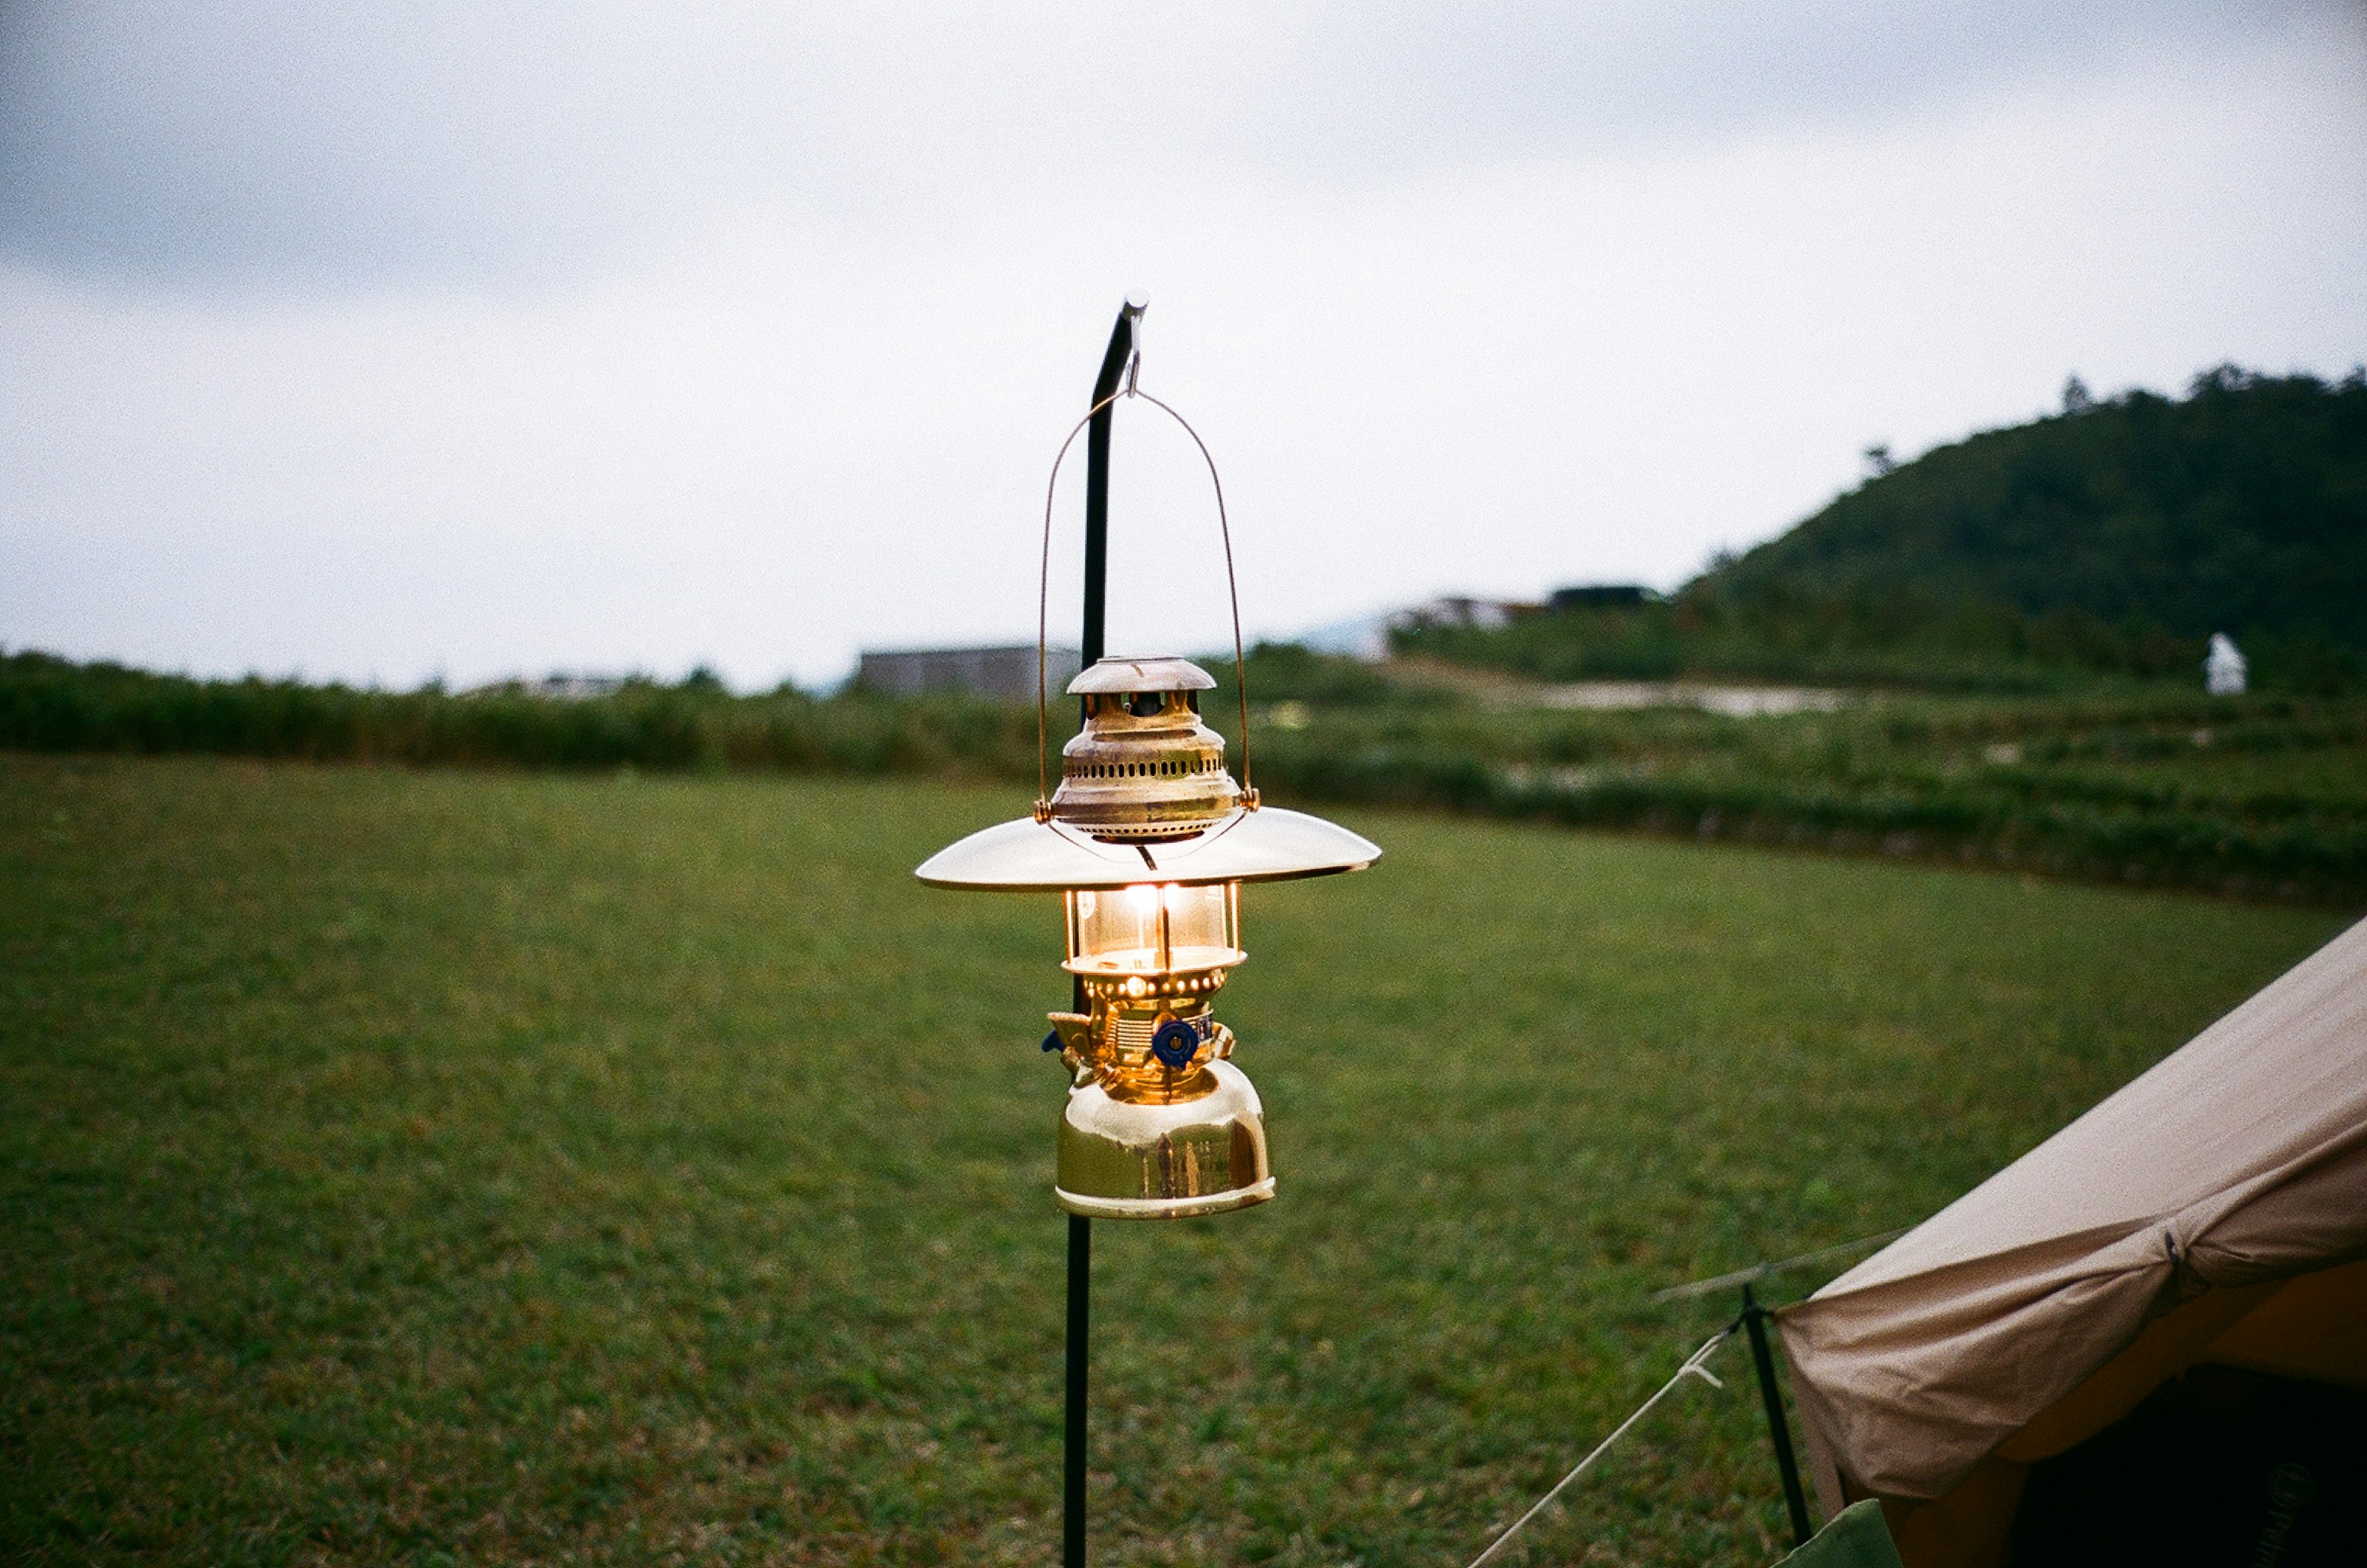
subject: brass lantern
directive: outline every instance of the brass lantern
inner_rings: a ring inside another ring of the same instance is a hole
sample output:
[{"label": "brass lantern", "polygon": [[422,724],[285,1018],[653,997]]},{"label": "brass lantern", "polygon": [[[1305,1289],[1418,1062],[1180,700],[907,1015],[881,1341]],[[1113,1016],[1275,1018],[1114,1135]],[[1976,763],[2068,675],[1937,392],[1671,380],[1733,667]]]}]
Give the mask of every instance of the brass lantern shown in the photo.
[{"label": "brass lantern", "polygon": [[1249,1077],[1231,1062],[1235,1037],[1213,1014],[1214,998],[1246,955],[1240,938],[1240,886],[1363,869],[1382,852],[1363,837],[1314,817],[1262,805],[1228,773],[1224,739],[1201,720],[1198,696],[1217,682],[1188,660],[1103,658],[1067,688],[1084,699],[1084,728],[1064,747],[1059,786],[1030,817],[987,829],[947,847],[918,868],[920,880],[939,887],[1060,892],[1064,907],[1068,972],[1076,976],[1084,1011],[1053,1013],[1046,1050],[1058,1049],[1071,1078],[1058,1145],[1056,1200],[1071,1213],[1107,1218],[1167,1218],[1225,1212],[1265,1201],[1274,1191],[1261,1103]]}]

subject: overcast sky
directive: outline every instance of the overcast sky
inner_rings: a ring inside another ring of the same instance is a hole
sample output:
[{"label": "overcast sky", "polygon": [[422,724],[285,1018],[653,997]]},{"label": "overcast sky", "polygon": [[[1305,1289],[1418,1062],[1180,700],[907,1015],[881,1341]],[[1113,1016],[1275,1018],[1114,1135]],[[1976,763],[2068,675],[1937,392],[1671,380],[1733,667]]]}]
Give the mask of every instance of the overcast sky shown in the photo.
[{"label": "overcast sky", "polygon": [[[2367,351],[2367,7],[2331,4],[1962,3],[934,7],[561,4],[92,4],[0,0],[0,644],[199,671],[466,683],[520,671],[720,669],[740,687],[836,681],[860,649],[1032,637],[1043,485],[1124,296],[1149,299],[1142,384],[1192,417],[1225,470],[1250,634],[1285,634],[1444,592],[1532,597],[1565,581],[1682,581],[1715,549],[1772,536],[1861,479],[1871,443],[1903,455],[2056,407],[2064,380],[2171,390],[2216,362],[2339,378]],[[1111,645],[1123,652],[1207,649],[1227,640],[1214,517],[1189,440],[1138,403],[1118,415]],[[1082,471],[1064,478],[1055,550],[1054,636],[1073,640]]]}]

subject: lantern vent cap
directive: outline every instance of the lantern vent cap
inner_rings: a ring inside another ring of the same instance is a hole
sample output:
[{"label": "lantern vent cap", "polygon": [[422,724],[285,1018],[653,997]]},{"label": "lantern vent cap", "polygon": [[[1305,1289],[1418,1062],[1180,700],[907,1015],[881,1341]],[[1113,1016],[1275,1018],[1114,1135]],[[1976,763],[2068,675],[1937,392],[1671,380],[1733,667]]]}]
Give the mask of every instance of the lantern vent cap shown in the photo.
[{"label": "lantern vent cap", "polygon": [[1111,656],[1103,658],[1079,674],[1065,689],[1070,695],[1086,695],[1208,690],[1215,689],[1218,682],[1206,671],[1189,660],[1175,657],[1129,658]]}]

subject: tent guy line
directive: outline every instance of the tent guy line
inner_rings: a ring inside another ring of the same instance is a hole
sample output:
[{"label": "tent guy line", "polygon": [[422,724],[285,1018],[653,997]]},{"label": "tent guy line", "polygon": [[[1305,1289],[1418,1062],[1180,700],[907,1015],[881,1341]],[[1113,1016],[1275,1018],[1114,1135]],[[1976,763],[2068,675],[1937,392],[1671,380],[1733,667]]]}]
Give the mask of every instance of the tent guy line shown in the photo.
[{"label": "tent guy line", "polygon": [[1743,1326],[1744,1318],[1738,1316],[1700,1347],[1666,1382],[1608,1435],[1534,1506],[1512,1524],[1470,1563],[1467,1568],[1484,1568],[1523,1528],[1557,1500],[1560,1494],[1590,1468],[1624,1436],[1688,1377],[1696,1377],[1720,1390],[1725,1385],[1706,1369],[1705,1362]]}]

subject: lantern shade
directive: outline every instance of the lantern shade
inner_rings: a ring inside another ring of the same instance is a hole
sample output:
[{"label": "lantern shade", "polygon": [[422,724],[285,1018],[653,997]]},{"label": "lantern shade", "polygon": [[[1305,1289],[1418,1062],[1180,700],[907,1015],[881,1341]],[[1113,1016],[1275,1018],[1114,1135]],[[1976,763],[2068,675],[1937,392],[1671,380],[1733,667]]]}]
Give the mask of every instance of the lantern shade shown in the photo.
[{"label": "lantern shade", "polygon": [[1379,857],[1381,849],[1361,836],[1320,818],[1278,807],[1234,810],[1206,831],[1176,842],[1104,842],[1061,822],[1021,818],[976,832],[940,852],[918,867],[916,876],[933,886],[988,890],[1115,889],[1148,883],[1189,886],[1225,882],[1263,882],[1309,877],[1364,869]]}]

